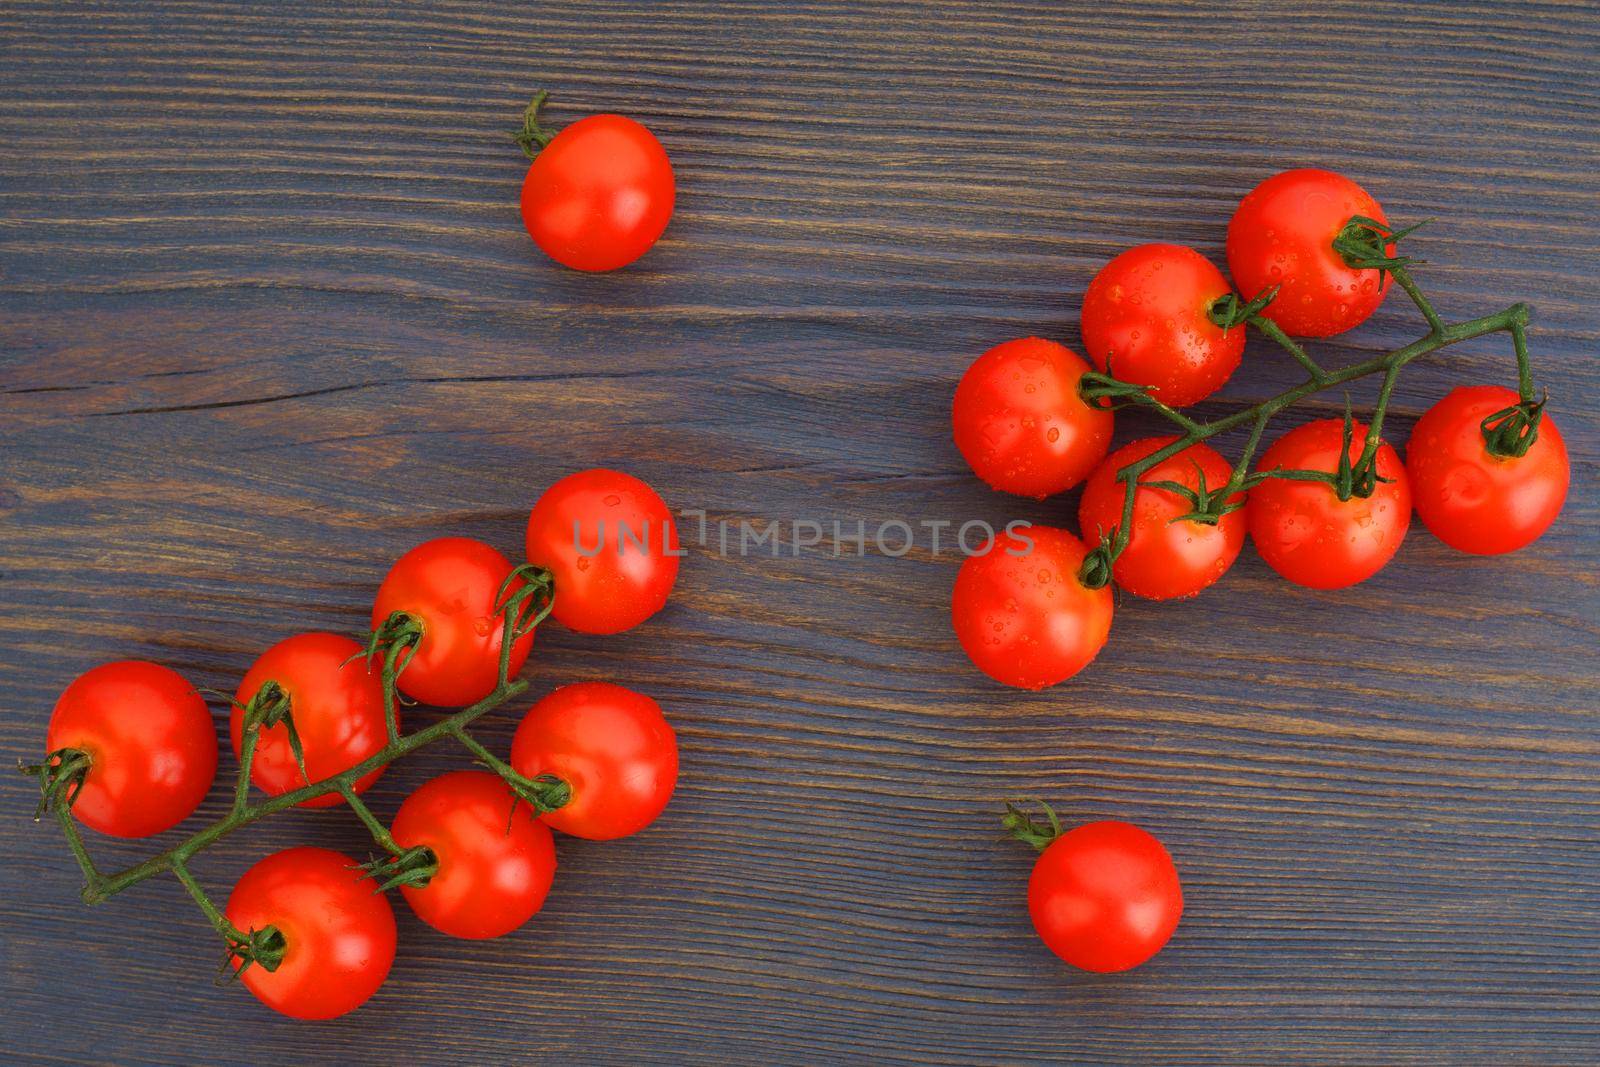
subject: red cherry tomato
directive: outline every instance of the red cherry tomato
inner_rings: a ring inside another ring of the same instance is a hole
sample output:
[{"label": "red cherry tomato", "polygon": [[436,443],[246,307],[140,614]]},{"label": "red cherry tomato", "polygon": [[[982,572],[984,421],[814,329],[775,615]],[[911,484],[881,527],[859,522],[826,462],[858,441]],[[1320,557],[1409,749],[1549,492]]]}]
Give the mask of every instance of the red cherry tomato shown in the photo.
[{"label": "red cherry tomato", "polygon": [[1386,223],[1381,206],[1356,183],[1332,171],[1309,168],[1282,172],[1265,180],[1243,198],[1229,224],[1226,247],[1229,269],[1241,295],[1249,301],[1273,284],[1282,288],[1262,313],[1293,336],[1325,337],[1350,329],[1367,320],[1384,299],[1391,279],[1375,269],[1356,270],[1348,266],[1331,244],[1348,222],[1357,215]]},{"label": "red cherry tomato", "polygon": [[1175,931],[1183,911],[1183,897],[1175,866],[1163,845],[1146,831],[1123,821],[1099,821],[1076,827],[1057,838],[1039,855],[1030,878],[1028,894],[1030,915],[1040,937],[1055,954],[1073,966],[1092,972],[1119,972],[1135,967],[1157,954]]},{"label": "red cherry tomato", "polygon": [[[1371,495],[1340,501],[1332,485],[1271,477],[1249,491],[1246,510],[1248,528],[1262,558],[1281,575],[1294,583],[1317,589],[1338,589],[1363,581],[1388,564],[1404,538],[1410,522],[1411,494],[1405,471],[1391,445],[1381,443],[1376,454],[1376,473],[1383,479]],[[1335,472],[1344,425],[1340,419],[1326,419],[1299,426],[1277,440],[1262,456],[1256,468],[1263,473],[1280,468]],[[1355,424],[1348,454],[1354,464],[1366,441],[1366,426]]]},{"label": "red cherry tomato", "polygon": [[[1113,565],[1113,577],[1121,587],[1139,596],[1160,600],[1192,596],[1211,585],[1229,569],[1243,547],[1246,521],[1242,510],[1227,512],[1214,524],[1179,518],[1196,510],[1195,502],[1172,490],[1147,485],[1152,482],[1173,482],[1198,491],[1203,474],[1205,490],[1212,493],[1226,485],[1233,472],[1228,462],[1205,442],[1198,442],[1141,474],[1135,497],[1133,523],[1129,541]],[[1097,541],[1121,525],[1126,495],[1125,484],[1116,473],[1179,439],[1171,436],[1138,440],[1119,449],[1097,468],[1086,485],[1079,507],[1080,528],[1085,537]],[[1237,493],[1229,501],[1243,503],[1246,494]]]},{"label": "red cherry tomato", "polygon": [[681,552],[674,520],[662,499],[643,481],[618,471],[596,468],[567,475],[544,492],[530,513],[526,542],[528,561],[550,569],[555,576],[554,618],[573,630],[594,634],[613,634],[640,624],[663,607],[676,579]]},{"label": "red cherry tomato", "polygon": [[1522,457],[1501,457],[1488,452],[1481,428],[1483,420],[1518,403],[1516,391],[1498,386],[1458,387],[1424,414],[1414,428],[1407,449],[1407,469],[1418,515],[1439,539],[1461,551],[1488,555],[1512,552],[1533,542],[1549,528],[1562,508],[1570,482],[1570,463],[1563,437],[1548,413],[1540,415],[1535,441]]},{"label": "red cherry tomato", "polygon": [[1146,244],[1127,250],[1110,261],[1090,283],[1082,303],[1082,332],[1084,347],[1096,365],[1121,380],[1153,387],[1153,395],[1170,406],[1179,407],[1199,402],[1221,388],[1240,363],[1246,339],[1244,328],[1224,330],[1207,317],[1212,304],[1232,291],[1223,275],[1211,262],[1190,247],[1168,244]]},{"label": "red cherry tomato", "polygon": [[591,682],[562,686],[538,702],[522,721],[512,741],[511,766],[526,778],[551,773],[572,787],[569,803],[540,817],[551,826],[574,836],[596,840],[618,839],[644,829],[664,810],[674,790],[678,772],[676,737],[657,703],[649,697],[614,684]]},{"label": "red cherry tomato", "polygon": [[[278,724],[261,731],[251,764],[251,781],[270,795],[278,795],[341,773],[382,751],[387,741],[382,688],[377,672],[370,672],[361,658],[363,648],[354,640],[330,633],[305,633],[282,640],[260,656],[246,674],[236,694],[230,721],[230,733],[235,757],[242,753],[244,708],[267,681],[273,681],[289,694],[291,717],[302,747],[309,782],[302,774],[291,745],[287,724]],[[334,793],[303,801],[298,806],[311,808],[335,806],[344,802],[340,794]],[[383,766],[356,780],[355,792],[364,792],[384,772]]]},{"label": "red cherry tomato", "polygon": [[70,684],[57,701],[47,730],[47,751],[73,749],[86,754],[90,763],[81,783],[69,797],[73,814],[90,828],[116,837],[139,838],[164,831],[190,815],[204,798],[215,777],[217,765],[217,731],[207,707],[192,685],[170,669],[153,663],[129,660],[103,664],[88,671]]},{"label": "red cherry tomato", "polygon": [[[493,546],[466,537],[445,537],[428,541],[410,550],[393,565],[378,590],[371,618],[375,628],[396,611],[406,614],[421,622],[422,636],[398,677],[398,688],[413,699],[429,705],[452,707],[469,705],[489,695],[497,686],[503,627],[501,587],[515,567]],[[514,641],[509,666],[513,678],[525,663],[535,638],[531,631]],[[519,578],[507,587],[508,594],[525,585]]]},{"label": "red cherry tomato", "polygon": [[399,808],[391,834],[402,847],[426,846],[436,857],[437,871],[424,887],[402,886],[402,894],[419,917],[443,933],[460,938],[481,939],[499,937],[523,925],[540,909],[551,887],[556,868],[556,856],[551,833],[497,775],[479,770],[461,770],[433,779],[411,794]]},{"label": "red cherry tomato", "polygon": [[1004,343],[989,350],[968,368],[956,390],[953,408],[954,441],[975,473],[994,489],[1040,499],[1065,490],[1081,482],[1105,454],[1111,441],[1113,417],[1109,410],[1088,404],[1078,393],[1079,381],[1090,365],[1064,346],[1041,338],[1025,338]]},{"label": "red cherry tomato", "polygon": [[1081,583],[1078,573],[1088,549],[1070,531],[1034,525],[1018,533],[1005,532],[962,564],[953,590],[952,623],[962,648],[977,667],[996,681],[1019,688],[1038,689],[1058,683],[1078,673],[1097,655],[1107,640],[1114,610],[1110,586],[1090,590]]},{"label": "red cherry tomato", "polygon": [[246,933],[272,926],[284,936],[285,948],[281,963],[271,972],[256,964],[243,969],[239,980],[263,1003],[286,1016],[317,1021],[343,1015],[364,1003],[384,983],[396,951],[396,922],[386,896],[376,892],[370,880],[356,878],[355,861],[337,851],[300,846],[277,852],[259,861],[244,874],[232,892],[225,913],[230,922]]},{"label": "red cherry tomato", "polygon": [[[630,264],[653,246],[664,230],[673,212],[675,193],[674,173],[666,152],[654,135],[640,123],[617,114],[601,114],[578,120],[557,133],[536,154],[523,182],[520,212],[530,235],[549,256],[566,266],[585,271],[608,271]],[[536,114],[542,93],[530,110]]]}]

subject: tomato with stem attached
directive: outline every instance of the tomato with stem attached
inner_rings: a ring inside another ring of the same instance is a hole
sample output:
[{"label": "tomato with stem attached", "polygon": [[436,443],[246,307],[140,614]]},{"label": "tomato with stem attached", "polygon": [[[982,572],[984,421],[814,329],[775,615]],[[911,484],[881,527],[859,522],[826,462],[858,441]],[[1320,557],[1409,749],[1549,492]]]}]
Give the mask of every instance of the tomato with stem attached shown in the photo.
[{"label": "tomato with stem attached", "polygon": [[1062,960],[1080,969],[1101,973],[1125,971],[1148,961],[1167,944],[1181,919],[1184,903],[1178,873],[1169,853],[1157,838],[1131,823],[1113,820],[1091,822],[1063,832],[1055,813],[1046,806],[1048,825],[1038,822],[1010,804],[1003,824],[1016,836],[1041,850],[1029,879],[1028,902],[1031,919],[1040,938]]},{"label": "tomato with stem attached", "polygon": [[529,234],[550,257],[568,267],[593,272],[614,270],[635,261],[655,244],[671,219],[675,197],[675,175],[666,151],[654,135],[638,121],[616,114],[598,114],[581,119],[552,134],[539,125],[538,113],[547,94],[539,92],[529,106],[516,139],[532,160],[521,190],[521,214]]},{"label": "tomato with stem attached", "polygon": [[678,752],[674,732],[654,699],[618,685],[594,681],[563,686],[546,696],[529,711],[513,736],[511,766],[528,779],[550,774],[568,784],[571,798],[562,806],[539,816],[551,827],[584,839],[607,840],[631,835],[651,824],[668,804],[678,775]]},{"label": "tomato with stem attached", "polygon": [[1498,455],[1488,448],[1483,427],[1507,417],[1521,401],[1518,392],[1498,385],[1458,387],[1426,412],[1414,427],[1406,452],[1406,466],[1418,515],[1439,540],[1463,552],[1488,555],[1508,553],[1532,543],[1551,526],[1563,506],[1570,482],[1570,462],[1564,440],[1552,417],[1540,410],[1531,444],[1522,455]]},{"label": "tomato with stem attached", "polygon": [[[1277,295],[1260,313],[1294,336],[1327,337],[1364,323],[1384,300],[1392,276],[1377,269],[1352,267],[1333,245],[1353,219],[1367,218],[1386,230],[1386,220],[1380,205],[1353,180],[1326,169],[1306,168],[1282,172],[1267,178],[1244,197],[1229,223],[1225,253],[1235,285],[1246,301],[1277,285]],[[1380,246],[1392,257],[1395,245],[1387,241]]]},{"label": "tomato with stem attached", "polygon": [[673,517],[662,499],[646,482],[622,472],[597,467],[568,475],[550,486],[533,506],[527,526],[526,547],[529,562],[548,568],[555,576],[554,618],[573,630],[593,634],[614,634],[641,624],[664,606],[678,573],[681,550]]},{"label": "tomato with stem attached", "polygon": [[202,801],[216,776],[218,743],[215,723],[197,690],[174,671],[151,662],[127,660],[102,664],[81,675],[64,690],[51,713],[46,742],[51,757],[41,769],[80,822],[97,831],[122,838],[139,838],[165,831],[191,814]]},{"label": "tomato with stem attached", "polygon": [[963,650],[980,670],[1002,684],[1036,690],[1071,678],[1091,662],[1107,641],[1113,614],[1113,594],[1108,585],[1094,590],[1084,585],[1079,573],[1089,549],[1067,530],[1037,525],[1005,531],[961,563],[952,598],[952,623]]},{"label": "tomato with stem attached", "polygon": [[[1233,475],[1228,461],[1204,442],[1198,442],[1158,463],[1139,476],[1129,540],[1113,564],[1113,577],[1121,587],[1138,596],[1161,600],[1193,596],[1217,581],[1234,564],[1245,539],[1244,492],[1234,493],[1223,506],[1225,511],[1213,521],[1189,516],[1206,514]],[[1116,451],[1096,469],[1086,485],[1079,504],[1080,527],[1086,540],[1110,537],[1123,521],[1127,486],[1119,471],[1180,440],[1176,436],[1139,439]]]},{"label": "tomato with stem attached", "polygon": [[1220,271],[1200,253],[1186,246],[1156,243],[1137,246],[1114,257],[1092,280],[1083,299],[1081,325],[1084,347],[1097,367],[1123,381],[1152,387],[1152,396],[1170,406],[1181,407],[1203,400],[1224,385],[1240,363],[1247,334],[1243,328],[1223,329],[1208,316],[1213,304],[1233,291]]},{"label": "tomato with stem attached", "polygon": [[445,934],[470,940],[499,937],[523,925],[541,908],[552,885],[556,867],[556,855],[550,830],[536,819],[530,806],[518,798],[498,775],[480,770],[460,770],[437,777],[413,792],[401,806],[392,825],[392,837],[402,848],[427,848],[435,866],[425,885],[402,884],[401,892],[418,917]]},{"label": "tomato with stem attached", "polygon": [[1091,368],[1081,357],[1056,342],[1034,337],[1005,342],[987,351],[967,369],[956,389],[952,414],[954,440],[974,472],[995,490],[1041,499],[1080,483],[1106,454],[1112,436],[1113,418],[1110,409],[1085,400],[1079,393],[1080,379]]},{"label": "tomato with stem attached", "polygon": [[[398,688],[408,696],[425,704],[447,707],[466,706],[484,698],[497,688],[504,635],[504,609],[508,598],[526,585],[504,554],[484,542],[464,537],[444,537],[427,541],[404,554],[389,571],[377,592],[371,618],[374,631],[385,630],[386,640],[410,643],[410,648],[398,654]],[[531,629],[512,640],[508,677],[515,677],[529,655],[535,635]]]},{"label": "tomato with stem attached", "polygon": [[[1327,481],[1268,476],[1249,491],[1245,512],[1250,535],[1263,559],[1280,575],[1297,584],[1316,589],[1339,589],[1368,579],[1390,561],[1398,549],[1409,526],[1412,501],[1407,473],[1394,449],[1384,441],[1375,449],[1374,484],[1370,495],[1340,499],[1335,487]],[[1256,468],[1261,476],[1277,470],[1334,474],[1341,470],[1340,455],[1347,457],[1346,470],[1357,463],[1367,440],[1367,427],[1354,422],[1347,431],[1343,419],[1323,419],[1297,427],[1279,438],[1262,456]]]},{"label": "tomato with stem attached", "polygon": [[[387,742],[383,692],[379,677],[362,660],[363,646],[348,637],[327,633],[304,633],[287,638],[268,649],[250,666],[237,691],[230,719],[230,735],[236,757],[243,752],[245,708],[269,682],[289,697],[288,721],[261,726],[251,762],[251,782],[272,796],[282,794],[342,773],[381,751]],[[331,793],[299,802],[302,808],[330,807],[343,803],[342,795]],[[384,773],[382,766],[357,779],[353,790],[363,792]]]},{"label": "tomato with stem attached", "polygon": [[251,961],[238,970],[239,980],[263,1003],[286,1016],[308,1020],[334,1019],[362,1005],[384,983],[396,952],[396,924],[390,903],[368,880],[357,877],[355,860],[333,850],[297,846],[269,855],[250,868],[234,887],[224,914],[244,934],[272,927],[282,935],[282,956],[273,971]]}]

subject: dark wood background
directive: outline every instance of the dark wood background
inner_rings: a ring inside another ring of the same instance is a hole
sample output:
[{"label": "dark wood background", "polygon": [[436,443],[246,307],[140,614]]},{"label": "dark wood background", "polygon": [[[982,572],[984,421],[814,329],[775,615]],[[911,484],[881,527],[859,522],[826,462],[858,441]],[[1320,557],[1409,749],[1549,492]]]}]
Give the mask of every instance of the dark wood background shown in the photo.
[{"label": "dark wood background", "polygon": [[[602,640],[547,627],[529,669],[537,693],[579,678],[614,678],[660,698],[682,739],[683,781],[665,819],[640,838],[603,846],[562,839],[555,893],[529,928],[493,944],[447,941],[397,906],[403,946],[389,983],[361,1012],[329,1025],[294,1024],[213,983],[218,948],[175,882],[155,881],[93,910],[77,905],[78,874],[52,828],[30,823],[31,784],[0,775],[0,989],[8,1060],[705,1062],[1082,1063],[1593,1062],[1600,1037],[1600,596],[1596,576],[1600,151],[1600,17],[1589,3],[1048,4],[474,3],[312,7],[2,3],[0,28],[0,753],[35,759],[55,694],[76,674],[109,657],[149,657],[230,692],[258,650],[300,628],[358,629],[386,564],[418,540],[458,532],[516,551],[529,505],[560,474],[602,463],[643,475],[674,505],[733,520],[1068,517],[1076,497],[1038,505],[992,494],[970,476],[948,438],[949,397],[965,364],[997,341],[1037,333],[1077,343],[1078,298],[1099,263],[1137,241],[1189,242],[1217,259],[1232,205],[1256,181],[1285,165],[1330,164],[1363,182],[1398,220],[1438,217],[1419,240],[1426,288],[1458,319],[1531,300],[1537,368],[1575,460],[1572,498],[1550,536],[1511,559],[1463,558],[1415,526],[1395,565],[1353,592],[1290,588],[1248,551],[1221,586],[1189,604],[1120,601],[1111,644],[1075,681],[1036,696],[995,687],[967,664],[946,621],[955,557],[688,558],[669,609],[635,633]],[[1184,875],[1188,912],[1166,953],[1129,975],[1093,978],[1060,966],[1033,937],[1023,901],[1030,856],[997,836],[1001,797],[1051,797],[1069,818],[1127,817],[1164,838]],[[551,88],[553,123],[612,109],[643,119],[671,150],[681,195],[665,241],[633,269],[589,277],[547,263],[520,229],[516,197],[525,163],[506,135],[535,87]],[[208,853],[199,870],[219,895],[266,851],[307,841],[359,852],[369,844],[353,819],[313,811],[275,820]],[[1399,386],[1393,437],[1454,382],[1510,379],[1510,346],[1496,338],[1415,365]],[[1398,297],[1363,328],[1317,350],[1338,363],[1410,340],[1417,318]],[[1207,415],[1259,400],[1295,378],[1287,359],[1257,346]],[[391,770],[372,794],[380,814],[463,754],[433,750]],[[481,736],[503,750],[518,716],[503,714]],[[148,849],[93,840],[107,863]]]}]

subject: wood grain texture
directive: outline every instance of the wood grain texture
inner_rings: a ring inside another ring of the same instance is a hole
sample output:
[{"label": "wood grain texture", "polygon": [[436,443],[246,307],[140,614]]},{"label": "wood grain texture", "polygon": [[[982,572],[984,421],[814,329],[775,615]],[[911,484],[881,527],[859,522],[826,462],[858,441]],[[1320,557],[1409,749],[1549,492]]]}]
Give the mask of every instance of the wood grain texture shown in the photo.
[{"label": "wood grain texture", "polygon": [[[257,651],[298,628],[358,629],[386,562],[426,536],[468,533],[515,552],[531,500],[560,474],[594,464],[620,465],[716,520],[1049,519],[1072,515],[1076,497],[1037,506],[987,492],[948,441],[949,396],[969,359],[999,340],[1035,332],[1077,344],[1077,300],[1099,263],[1132,242],[1179,240],[1218,258],[1231,206],[1272,169],[1321,162],[1356,176],[1397,220],[1437,217],[1421,239],[1425,287],[1452,318],[1533,302],[1535,362],[1576,464],[1563,521],[1532,549],[1497,561],[1456,556],[1416,525],[1395,564],[1357,591],[1318,593],[1285,586],[1249,551],[1219,588],[1188,604],[1120,601],[1111,646],[1080,679],[1038,696],[998,689],[969,667],[947,628],[954,557],[726,559],[695,549],[668,611],[631,635],[593,640],[547,626],[529,670],[537,693],[578,678],[615,678],[661,699],[683,743],[682,787],[659,827],[621,844],[561,841],[558,883],[543,913],[521,934],[486,944],[445,941],[398,906],[403,948],[388,986],[358,1014],[328,1025],[294,1025],[211,983],[217,948],[176,884],[161,880],[84,910],[71,860],[50,829],[27,822],[32,785],[0,775],[0,989],[10,1061],[393,1063],[403,1034],[409,1062],[750,1063],[1579,1063],[1600,1048],[1600,591],[1597,587],[1600,15],[1579,3],[1103,4],[597,3],[236,6],[208,3],[0,2],[0,753],[34,759],[56,692],[94,662],[127,655],[165,661],[199,684],[230,691]],[[1189,907],[1173,944],[1153,965],[1113,979],[1070,973],[1034,940],[1022,900],[1030,857],[997,837],[999,798],[1049,796],[1070,818],[1128,817],[1162,836],[1180,863]],[[505,135],[534,87],[553,90],[552,121],[620,109],[657,130],[678,168],[680,203],[664,242],[634,269],[598,278],[555,269],[521,233],[515,198],[525,165]],[[367,848],[355,820],[315,811],[272,820],[207,854],[198,871],[220,894],[260,854],[297,842]],[[1394,437],[1453,382],[1509,379],[1507,344],[1471,342],[1408,370],[1394,405]],[[1394,346],[1421,331],[1398,298],[1361,329],[1317,349],[1335,363]],[[1250,404],[1294,379],[1289,361],[1253,344],[1243,370],[1202,415]],[[372,793],[378,812],[465,755],[432,750],[392,769]],[[480,736],[504,750],[517,716],[495,715]],[[144,849],[94,840],[107,862]]]}]

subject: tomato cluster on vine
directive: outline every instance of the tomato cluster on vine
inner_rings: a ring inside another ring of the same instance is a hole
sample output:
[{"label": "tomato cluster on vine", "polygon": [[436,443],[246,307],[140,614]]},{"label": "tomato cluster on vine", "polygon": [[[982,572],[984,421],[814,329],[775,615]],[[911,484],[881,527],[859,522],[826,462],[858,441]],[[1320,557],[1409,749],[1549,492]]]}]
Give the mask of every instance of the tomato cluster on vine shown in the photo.
[{"label": "tomato cluster on vine", "polygon": [[[1249,538],[1266,564],[1293,584],[1335,590],[1370,579],[1396,555],[1415,511],[1441,540],[1462,551],[1489,555],[1512,551],[1533,542],[1556,520],[1570,481],[1570,464],[1560,432],[1533,391],[1525,343],[1526,306],[1448,328],[1416,287],[1396,246],[1412,231],[1390,228],[1380,205],[1355,182],[1327,170],[1299,169],[1270,176],[1242,199],[1227,228],[1226,257],[1232,281],[1195,249],[1172,244],[1144,244],[1115,256],[1093,277],[1083,298],[1081,333],[1088,360],[1055,342],[1035,337],[1003,342],[979,357],[963,375],[952,402],[954,442],[975,473],[996,490],[1042,499],[1081,485],[1077,527],[1035,525],[996,538],[960,566],[952,596],[952,624],[961,647],[981,672],[1006,685],[1035,690],[1066,681],[1091,663],[1108,640],[1114,611],[1113,584],[1142,599],[1166,600],[1196,596],[1227,574]],[[1042,850],[1029,887],[1029,908],[1040,936],[1063,959],[1086,970],[1121,970],[1144,961],[1166,944],[1182,912],[1182,894],[1171,858],[1152,836],[1123,822],[1094,823],[1065,832],[1047,807],[1048,826],[1012,806],[1004,823],[1018,837]],[[1520,388],[1480,385],[1454,389],[1418,420],[1404,459],[1380,434],[1395,376],[1410,358],[1457,340],[1499,330],[1513,334]],[[1398,283],[1430,323],[1424,341],[1346,371],[1325,371],[1294,339],[1341,334],[1368,319]],[[1309,372],[1306,384],[1214,423],[1201,423],[1179,410],[1213,397],[1243,362],[1247,325],[1280,345]],[[1301,396],[1380,370],[1386,377],[1370,425],[1346,417],[1311,421],[1283,433],[1248,467],[1269,418]],[[1171,420],[1182,433],[1133,440],[1112,451],[1115,408],[1141,405]],[[1206,441],[1224,429],[1249,425],[1252,433],[1236,467]]]},{"label": "tomato cluster on vine", "polygon": [[[214,838],[253,817],[248,786],[307,808],[350,805],[386,853],[366,865],[326,848],[291,848],[266,857],[245,873],[220,911],[211,905],[185,866],[207,831],[157,858],[184,881],[227,942],[234,973],[262,1002],[295,1018],[331,1018],[356,1008],[381,986],[395,956],[396,922],[382,889],[397,887],[419,918],[447,935],[476,939],[502,936],[525,924],[543,905],[557,867],[551,829],[591,840],[611,840],[643,831],[665,810],[679,777],[676,736],[656,700],[618,684],[588,681],[558,688],[530,707],[517,728],[507,761],[493,755],[457,725],[449,730],[488,769],[455,771],[429,781],[407,797],[386,829],[359,798],[383,773],[388,757],[409,751],[399,722],[401,697],[432,706],[490,710],[527,687],[514,680],[530,654],[538,624],[549,614],[579,633],[612,634],[637,626],[663,607],[676,580],[680,551],[671,513],[650,485],[621,472],[595,468],[562,478],[542,495],[528,518],[525,565],[518,566],[488,543],[465,537],[442,537],[414,547],[394,564],[377,590],[365,642],[322,631],[297,634],[274,644],[250,666],[231,702],[229,731],[241,771],[232,815],[212,827]],[[94,667],[66,688],[51,715],[45,763],[29,770],[41,777],[42,804],[97,831],[130,839],[161,833],[193,814],[213,784],[218,763],[216,730],[200,692],[169,668],[139,660]],[[113,880],[96,872],[73,834],[93,893]]]}]

